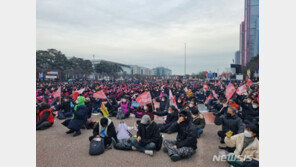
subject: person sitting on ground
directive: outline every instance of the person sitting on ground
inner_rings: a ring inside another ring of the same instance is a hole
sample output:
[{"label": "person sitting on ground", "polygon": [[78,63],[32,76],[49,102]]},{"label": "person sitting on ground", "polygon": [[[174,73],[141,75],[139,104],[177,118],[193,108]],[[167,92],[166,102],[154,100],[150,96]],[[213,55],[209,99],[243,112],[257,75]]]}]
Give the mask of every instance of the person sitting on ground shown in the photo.
[{"label": "person sitting on ground", "polygon": [[52,126],[54,122],[54,117],[52,113],[52,109],[51,111],[50,106],[48,103],[42,102],[40,105],[39,109],[37,111],[36,130],[44,130]]},{"label": "person sitting on ground", "polygon": [[197,135],[198,139],[202,133],[206,123],[205,124],[205,119],[202,113],[201,114],[197,108],[195,108],[191,110],[192,116],[192,122],[197,130],[198,136]]},{"label": "person sitting on ground", "polygon": [[159,106],[160,107],[155,110],[158,112],[167,112],[169,105],[169,100],[167,99],[167,95],[165,94],[161,97],[161,101],[159,98],[156,98],[156,101],[160,103]]},{"label": "person sitting on ground", "polygon": [[74,132],[76,133],[72,136],[74,137],[80,135],[81,133],[80,129],[84,126],[87,121],[87,110],[88,110],[85,104],[85,97],[81,96],[78,96],[76,103],[77,103],[74,108],[74,115],[73,120],[72,118],[67,126],[69,129],[70,130],[66,132],[67,134],[74,133]]},{"label": "person sitting on ground", "polygon": [[150,119],[153,120],[154,120],[154,115],[152,107],[152,104],[148,104],[144,105],[144,107],[138,107],[135,114],[136,116],[136,118],[142,118],[143,115],[149,115]]},{"label": "person sitting on ground", "polygon": [[115,97],[112,96],[108,98],[107,101],[106,105],[105,105],[107,108],[110,115],[108,116],[112,117],[116,116],[118,110],[119,104],[118,106],[118,102],[117,102]]},{"label": "person sitting on ground", "polygon": [[244,133],[242,133],[232,136],[226,136],[225,139],[225,144],[229,147],[235,147],[235,149],[234,153],[230,153],[227,157],[227,162],[231,165],[235,167],[239,167],[242,166],[243,162],[246,161],[259,161],[259,142],[257,138],[256,138],[259,133],[259,127],[253,124],[248,124],[245,129]]},{"label": "person sitting on ground", "polygon": [[144,115],[138,125],[137,139],[133,139],[131,143],[132,143],[132,150],[136,150],[137,151],[142,152],[148,155],[153,155],[153,150],[160,150],[162,143],[162,138],[160,134],[159,129],[156,123],[150,119],[149,115]]},{"label": "person sitting on ground", "polygon": [[178,111],[175,106],[171,105],[168,109],[168,112],[164,112],[158,113],[160,112],[154,112],[154,114],[159,116],[163,116],[167,115],[167,119],[166,117],[165,123],[161,124],[158,124],[158,126],[160,130],[160,132],[164,133],[168,133],[169,134],[174,133],[174,132],[170,130],[171,125],[177,121],[178,119]]},{"label": "person sitting on ground", "polygon": [[121,109],[122,109],[123,112],[125,116],[125,118],[128,118],[130,114],[131,108],[130,110],[130,105],[131,105],[129,101],[127,99],[129,98],[125,96],[121,99],[120,105],[119,103]]},{"label": "person sitting on ground", "polygon": [[178,121],[173,124],[172,128],[176,130],[178,133],[176,140],[177,141],[169,140],[164,140],[164,152],[167,152],[170,157],[172,161],[177,161],[191,156],[196,152],[197,146],[197,130],[194,126],[191,121],[191,116],[190,112],[186,110],[182,110],[179,117]]},{"label": "person sitting on ground", "polygon": [[244,130],[244,126],[243,126],[241,118],[239,118],[236,114],[236,108],[232,107],[229,107],[226,114],[219,116],[219,114],[215,116],[215,121],[213,122],[217,125],[222,125],[222,130],[220,131],[218,131],[218,135],[221,139],[220,138],[220,143],[224,143],[224,139],[226,135],[227,132],[231,131],[234,135],[240,133],[242,133]]},{"label": "person sitting on ground", "polygon": [[99,121],[94,124],[93,135],[89,137],[89,141],[90,141],[95,138],[100,137],[104,139],[104,142],[105,148],[110,149],[112,146],[112,141],[114,145],[116,142],[117,144],[118,140],[116,134],[116,132],[114,124],[111,119],[110,119],[106,117],[102,117]]}]

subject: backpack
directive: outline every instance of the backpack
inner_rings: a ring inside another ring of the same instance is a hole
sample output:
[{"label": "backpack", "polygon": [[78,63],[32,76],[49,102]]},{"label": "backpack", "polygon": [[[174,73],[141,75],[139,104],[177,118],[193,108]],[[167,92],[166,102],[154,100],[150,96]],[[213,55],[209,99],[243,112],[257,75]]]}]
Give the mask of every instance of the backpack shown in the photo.
[{"label": "backpack", "polygon": [[104,153],[105,149],[104,143],[104,139],[102,138],[96,138],[92,140],[91,139],[89,150],[89,154],[92,155],[99,155],[103,153]]},{"label": "backpack", "polygon": [[125,116],[122,109],[118,109],[118,111],[116,117],[117,119],[121,119],[120,120],[125,118]]},{"label": "backpack", "polygon": [[128,138],[132,137],[132,135],[128,130],[128,125],[127,127],[126,123],[122,122],[117,126],[117,137],[119,140],[124,139],[130,139]]}]

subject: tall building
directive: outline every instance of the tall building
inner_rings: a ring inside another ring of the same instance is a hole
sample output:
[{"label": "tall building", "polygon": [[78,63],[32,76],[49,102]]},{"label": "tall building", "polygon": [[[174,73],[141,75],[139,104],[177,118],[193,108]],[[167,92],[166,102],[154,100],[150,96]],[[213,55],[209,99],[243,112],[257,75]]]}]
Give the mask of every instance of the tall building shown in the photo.
[{"label": "tall building", "polygon": [[152,70],[148,68],[135,65],[130,65],[130,66],[132,69],[132,74],[148,75],[152,75],[153,71]]},{"label": "tall building", "polygon": [[235,54],[235,64],[240,64],[240,51],[236,51]]},{"label": "tall building", "polygon": [[244,20],[240,25],[240,46],[239,44],[240,50],[240,65],[241,65],[245,64],[245,60],[243,54],[244,56],[245,47],[244,49],[245,45],[244,43],[245,41],[245,33],[244,28],[245,30],[244,25],[245,27]]},{"label": "tall building", "polygon": [[172,75],[172,70],[169,69],[164,67],[155,67],[157,68],[153,68],[153,75],[162,76],[167,76]]},{"label": "tall building", "polygon": [[241,25],[240,30],[241,28],[240,35],[240,44],[241,60],[241,64],[245,66],[251,59],[252,58],[259,54],[259,0],[245,0],[244,16],[244,20]]}]

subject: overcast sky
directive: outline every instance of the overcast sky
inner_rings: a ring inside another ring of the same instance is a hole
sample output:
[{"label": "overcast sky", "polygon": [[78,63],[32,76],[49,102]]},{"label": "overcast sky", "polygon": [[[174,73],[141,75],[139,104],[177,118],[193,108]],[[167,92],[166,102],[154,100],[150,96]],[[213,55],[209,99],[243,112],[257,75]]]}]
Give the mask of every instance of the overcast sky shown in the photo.
[{"label": "overcast sky", "polygon": [[152,68],[158,66],[162,66],[167,67],[173,70],[173,74],[184,74],[184,43],[187,43],[187,74],[197,73],[203,70],[222,72],[225,68],[229,68],[230,64],[234,58],[235,51],[239,49],[239,24],[243,21],[244,5],[244,0],[37,0],[37,49],[40,50],[54,48],[61,51],[68,57],[74,56],[92,60],[92,54],[98,59],[103,59],[128,64],[138,65]]}]

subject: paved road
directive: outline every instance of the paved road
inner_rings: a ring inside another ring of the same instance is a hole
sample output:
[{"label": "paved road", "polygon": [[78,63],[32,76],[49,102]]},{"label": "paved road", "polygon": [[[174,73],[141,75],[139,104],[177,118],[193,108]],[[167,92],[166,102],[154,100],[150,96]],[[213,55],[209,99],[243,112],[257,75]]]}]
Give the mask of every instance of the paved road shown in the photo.
[{"label": "paved road", "polygon": [[[134,151],[122,151],[113,149],[107,150],[104,154],[97,156],[91,156],[88,154],[89,148],[89,142],[88,138],[91,134],[93,130],[82,130],[82,135],[73,138],[72,135],[66,135],[67,128],[60,124],[62,121],[56,119],[53,127],[44,131],[37,131],[36,134],[37,139],[36,144],[37,167],[42,167],[140,167],[144,166],[151,167],[195,167],[228,167],[227,162],[212,162],[213,155],[217,155],[219,151],[218,146],[220,144],[217,135],[217,131],[220,127],[210,124],[206,125],[205,132],[198,140],[198,149],[196,154],[191,158],[176,162],[172,162],[167,155],[161,150],[155,153],[153,157]],[[124,120],[128,126],[133,126],[136,118],[131,118]],[[176,134],[165,134],[164,139],[176,139]],[[113,117],[112,117],[116,127],[120,121]],[[92,116],[93,120],[98,120],[100,116]],[[156,122],[160,122],[163,120],[156,120]],[[134,135],[135,132],[131,131]]]}]

